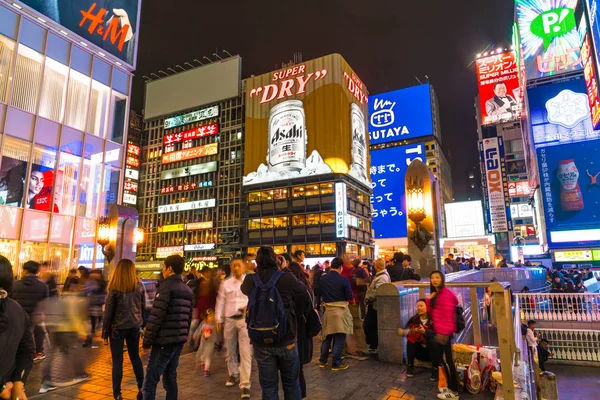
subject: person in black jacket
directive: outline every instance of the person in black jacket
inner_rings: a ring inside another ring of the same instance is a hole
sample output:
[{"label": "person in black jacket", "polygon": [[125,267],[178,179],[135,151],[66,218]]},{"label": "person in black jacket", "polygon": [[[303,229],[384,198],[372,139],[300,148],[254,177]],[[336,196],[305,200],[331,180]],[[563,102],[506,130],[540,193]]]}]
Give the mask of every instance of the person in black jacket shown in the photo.
[{"label": "person in black jacket", "polygon": [[143,400],[154,400],[156,396],[156,388],[162,374],[163,377],[163,385],[166,391],[166,400],[177,399],[177,368],[183,345],[186,343],[192,317],[192,291],[184,282],[181,275],[184,269],[185,260],[180,255],[171,255],[165,259],[162,271],[163,280],[157,284],[157,292],[146,328],[144,337],[143,346],[146,349],[152,348],[148,362],[145,380],[143,386]]},{"label": "person in black jacket", "polygon": [[36,351],[34,359],[36,361],[45,359],[44,348],[44,338],[46,333],[41,316],[37,310],[39,303],[49,297],[49,289],[47,285],[38,278],[38,272],[41,265],[34,261],[26,261],[23,266],[24,275],[21,280],[15,282],[11,296],[16,302],[20,304],[27,313],[34,324],[33,334],[35,339]]},{"label": "person in black jacket", "polygon": [[33,360],[35,352],[33,338],[30,327],[31,323],[27,314],[20,305],[8,297],[13,285],[13,271],[10,262],[4,257],[0,255],[0,361],[0,398],[26,399],[24,388],[28,375],[33,365]]},{"label": "person in black jacket", "polygon": [[[296,344],[297,332],[296,307],[305,307],[310,301],[307,291],[291,273],[283,273],[275,285],[280,295],[285,310],[286,320],[286,328],[284,337],[275,345],[252,342],[259,372],[259,380],[263,394],[263,399],[278,399],[278,382],[280,373],[285,399],[299,399],[301,395],[299,383],[299,375],[300,369],[298,351]],[[263,245],[258,251],[256,257],[258,278],[266,284],[277,270],[276,256],[272,247]],[[243,293],[250,298],[255,287],[253,276],[247,275],[241,287]]]},{"label": "person in black jacket", "polygon": [[142,313],[145,308],[145,296],[142,283],[137,279],[135,265],[130,259],[122,259],[117,264],[109,280],[102,334],[106,344],[110,337],[110,347],[112,359],[112,377],[113,395],[115,399],[122,400],[121,391],[121,385],[123,373],[123,360],[124,342],[126,342],[129,355],[138,386],[138,400],[143,399],[142,388],[144,377],[143,366],[139,354],[139,348],[140,328],[143,322]]},{"label": "person in black jacket", "polygon": [[404,255],[401,251],[394,254],[393,259],[394,264],[387,268],[389,274],[392,282],[396,282],[401,281],[404,273],[403,260],[404,262]]}]

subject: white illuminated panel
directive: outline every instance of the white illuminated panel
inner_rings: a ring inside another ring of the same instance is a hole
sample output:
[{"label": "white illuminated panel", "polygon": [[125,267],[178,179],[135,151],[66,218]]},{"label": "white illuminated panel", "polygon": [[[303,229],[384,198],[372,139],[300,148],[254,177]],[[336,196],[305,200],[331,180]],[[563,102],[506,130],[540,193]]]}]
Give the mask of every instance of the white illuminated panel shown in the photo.
[{"label": "white illuminated panel", "polygon": [[210,172],[213,172],[217,170],[217,161],[213,161],[207,163],[197,164],[187,167],[178,168],[166,170],[161,172],[161,179],[163,180],[181,177],[197,175]]},{"label": "white illuminated panel", "polygon": [[463,202],[448,203],[444,205],[445,209],[447,237],[449,238],[468,237],[481,236],[485,235],[485,230],[482,205],[480,201],[469,201]]},{"label": "white illuminated panel", "polygon": [[560,231],[554,231],[550,232],[551,242],[556,243],[578,242],[579,241],[583,242],[586,241],[596,241],[600,240],[600,229],[590,229],[586,230],[582,230]]},{"label": "white illuminated panel", "polygon": [[210,243],[208,244],[197,244],[185,245],[184,250],[187,251],[194,251],[211,250],[215,248],[215,243]]},{"label": "white illuminated panel", "polygon": [[183,246],[171,246],[169,247],[157,247],[156,250],[156,258],[161,259],[162,259],[166,258],[171,255],[178,255],[183,256]]},{"label": "white illuminated panel", "polygon": [[347,212],[347,195],[346,184],[343,182],[336,182],[335,185],[335,194],[336,230],[336,238],[343,238],[347,236],[347,220],[346,216]]},{"label": "white illuminated panel", "polygon": [[139,171],[134,169],[126,168],[125,171],[125,177],[134,180],[139,180]]},{"label": "white illuminated panel", "polygon": [[216,199],[208,199],[206,200],[201,200],[175,204],[158,206],[158,213],[176,212],[181,211],[200,209],[215,207],[216,203]]},{"label": "white illuminated panel", "polygon": [[137,196],[132,194],[126,193],[124,193],[123,196],[123,203],[135,205],[137,204]]}]

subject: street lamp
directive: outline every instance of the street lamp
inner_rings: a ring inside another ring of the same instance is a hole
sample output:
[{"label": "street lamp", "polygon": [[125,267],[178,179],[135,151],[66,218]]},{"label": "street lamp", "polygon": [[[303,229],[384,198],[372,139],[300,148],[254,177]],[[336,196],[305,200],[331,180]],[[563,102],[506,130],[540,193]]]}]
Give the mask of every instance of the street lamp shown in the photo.
[{"label": "street lamp", "polygon": [[111,233],[110,222],[108,217],[102,217],[98,220],[97,243],[101,246],[103,255],[104,255],[108,263],[110,263],[114,257],[115,253],[114,249],[110,246],[111,238]]},{"label": "street lamp", "polygon": [[407,216],[415,225],[414,229],[410,230],[408,237],[417,247],[422,252],[433,237],[431,233],[424,227],[421,224],[427,217],[425,201],[425,188],[423,177],[417,176],[409,179],[407,183],[407,193],[406,197],[407,207]]},{"label": "street lamp", "polygon": [[135,243],[139,245],[139,244],[143,243],[144,239],[144,230],[141,228],[136,228],[134,235],[134,239]]}]

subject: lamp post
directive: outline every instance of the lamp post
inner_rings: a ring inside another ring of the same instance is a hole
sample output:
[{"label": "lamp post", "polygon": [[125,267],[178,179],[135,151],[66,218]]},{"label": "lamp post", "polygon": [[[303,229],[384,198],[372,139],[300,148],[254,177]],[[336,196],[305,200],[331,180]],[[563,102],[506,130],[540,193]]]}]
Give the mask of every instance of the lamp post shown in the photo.
[{"label": "lamp post", "polygon": [[440,270],[440,261],[439,257],[440,251],[439,239],[440,233],[439,225],[438,194],[437,183],[430,173],[426,165],[419,159],[414,159],[408,167],[405,179],[405,184],[408,240],[408,253],[412,258],[412,265],[417,273],[423,277],[428,276],[433,270]]},{"label": "lamp post", "polygon": [[114,259],[115,253],[113,246],[111,246],[112,237],[111,232],[110,221],[108,217],[101,217],[98,221],[97,241],[101,248],[106,261],[109,263]]}]

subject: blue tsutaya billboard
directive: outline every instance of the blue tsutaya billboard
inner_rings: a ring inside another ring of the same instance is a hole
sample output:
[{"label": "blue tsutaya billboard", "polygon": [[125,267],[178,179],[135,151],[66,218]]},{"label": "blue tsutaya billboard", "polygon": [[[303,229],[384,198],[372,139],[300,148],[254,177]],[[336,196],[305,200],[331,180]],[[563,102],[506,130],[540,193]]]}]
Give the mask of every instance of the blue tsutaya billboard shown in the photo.
[{"label": "blue tsutaya billboard", "polygon": [[434,135],[430,84],[425,84],[372,96],[369,97],[369,131],[370,145],[374,145],[432,135]]}]

